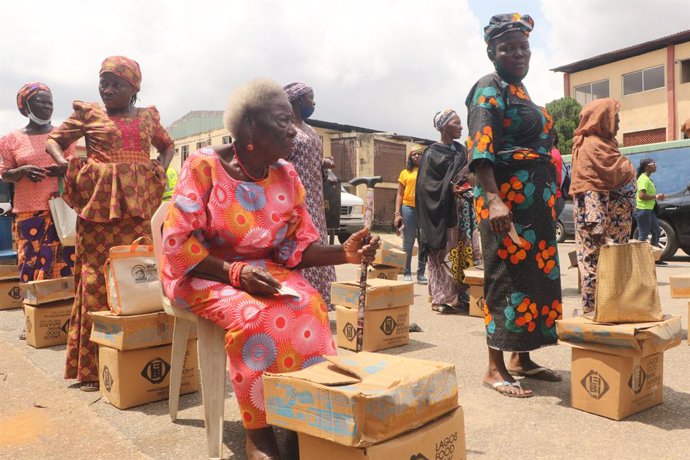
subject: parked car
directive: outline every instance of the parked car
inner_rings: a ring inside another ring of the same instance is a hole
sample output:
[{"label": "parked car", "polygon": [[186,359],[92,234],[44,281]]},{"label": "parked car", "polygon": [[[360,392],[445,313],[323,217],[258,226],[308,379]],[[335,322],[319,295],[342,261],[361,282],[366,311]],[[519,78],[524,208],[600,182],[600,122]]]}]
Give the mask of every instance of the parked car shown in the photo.
[{"label": "parked car", "polygon": [[340,225],[337,232],[338,240],[342,243],[346,241],[354,232],[361,230],[364,226],[364,201],[357,196],[347,192],[344,186],[341,187]]},{"label": "parked car", "polygon": [[[659,245],[662,250],[661,259],[666,260],[674,256],[679,248],[683,250],[686,254],[690,255],[690,184],[688,184],[684,190],[666,195],[665,201],[658,201],[655,212],[659,220],[661,231]],[[637,229],[633,228],[633,235],[637,235]],[[636,227],[635,222],[632,226]]]},{"label": "parked car", "polygon": [[573,213],[574,206],[572,200],[566,200],[564,208],[558,219],[556,230],[556,238],[558,243],[561,243],[568,239],[574,238],[575,234],[574,211]]}]

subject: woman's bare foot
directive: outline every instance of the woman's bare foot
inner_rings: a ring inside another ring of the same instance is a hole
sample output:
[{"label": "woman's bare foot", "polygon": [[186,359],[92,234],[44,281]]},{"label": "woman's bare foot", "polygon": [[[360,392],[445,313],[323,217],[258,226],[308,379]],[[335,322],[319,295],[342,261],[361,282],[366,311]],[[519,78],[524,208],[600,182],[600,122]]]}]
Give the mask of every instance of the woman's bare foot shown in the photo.
[{"label": "woman's bare foot", "polygon": [[271,426],[259,429],[250,429],[246,430],[246,454],[248,460],[279,460],[281,459],[275,435]]},{"label": "woman's bare foot", "polygon": [[503,395],[511,397],[524,398],[533,396],[532,390],[523,389],[521,386],[506,369],[502,351],[489,348],[489,366],[483,380],[483,384]]},{"label": "woman's bare foot", "polygon": [[511,374],[551,382],[558,382],[562,381],[562,377],[557,373],[550,369],[540,366],[532,360],[529,353],[514,353],[511,355],[509,371]]}]

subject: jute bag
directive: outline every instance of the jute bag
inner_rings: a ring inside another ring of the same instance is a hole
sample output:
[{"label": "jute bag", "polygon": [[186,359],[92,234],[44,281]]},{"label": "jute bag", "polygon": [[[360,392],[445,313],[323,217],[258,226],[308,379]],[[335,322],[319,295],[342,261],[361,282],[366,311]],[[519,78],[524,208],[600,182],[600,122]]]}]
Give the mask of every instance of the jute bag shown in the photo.
[{"label": "jute bag", "polygon": [[660,305],[654,259],[651,246],[646,242],[635,241],[623,244],[611,244],[602,246],[597,267],[597,276],[595,298],[595,312],[594,321],[599,322],[624,323],[659,321],[663,318]]},{"label": "jute bag", "polygon": [[62,197],[63,191],[63,185],[62,178],[58,177],[58,196],[50,199],[49,204],[51,214],[60,242],[63,246],[76,246],[76,231],[77,213],[66,203]]},{"label": "jute bag", "polygon": [[132,245],[113,246],[109,251],[109,258],[106,262],[104,269],[109,307],[115,315],[136,315],[163,310],[154,249],[149,239],[141,237],[134,241]]}]

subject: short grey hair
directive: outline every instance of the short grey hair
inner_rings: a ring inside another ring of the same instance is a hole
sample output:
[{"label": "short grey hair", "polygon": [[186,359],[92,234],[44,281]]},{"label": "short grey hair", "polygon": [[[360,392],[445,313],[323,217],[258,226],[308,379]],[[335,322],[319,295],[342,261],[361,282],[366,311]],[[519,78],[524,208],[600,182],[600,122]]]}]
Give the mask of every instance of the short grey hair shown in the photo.
[{"label": "short grey hair", "polygon": [[281,85],[272,79],[266,78],[260,78],[251,81],[237,88],[232,94],[223,116],[223,121],[225,127],[236,140],[240,134],[242,124],[247,116],[251,116],[264,109],[268,104],[276,99],[282,98],[289,104],[287,96]]}]

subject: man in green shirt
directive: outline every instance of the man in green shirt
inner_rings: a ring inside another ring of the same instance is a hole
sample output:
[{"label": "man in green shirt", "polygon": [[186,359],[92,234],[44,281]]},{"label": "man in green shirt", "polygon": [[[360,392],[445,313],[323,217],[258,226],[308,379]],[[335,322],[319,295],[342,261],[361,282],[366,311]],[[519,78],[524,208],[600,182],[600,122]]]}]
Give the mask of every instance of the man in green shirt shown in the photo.
[{"label": "man in green shirt", "polygon": [[[664,193],[657,194],[656,187],[650,176],[656,171],[656,165],[654,160],[650,159],[642,159],[637,170],[637,183],[636,210],[635,217],[637,222],[638,236],[639,240],[646,241],[651,232],[651,244],[658,248],[661,229],[654,210],[657,201],[662,201],[666,198]],[[665,264],[663,261],[659,264]]]}]

